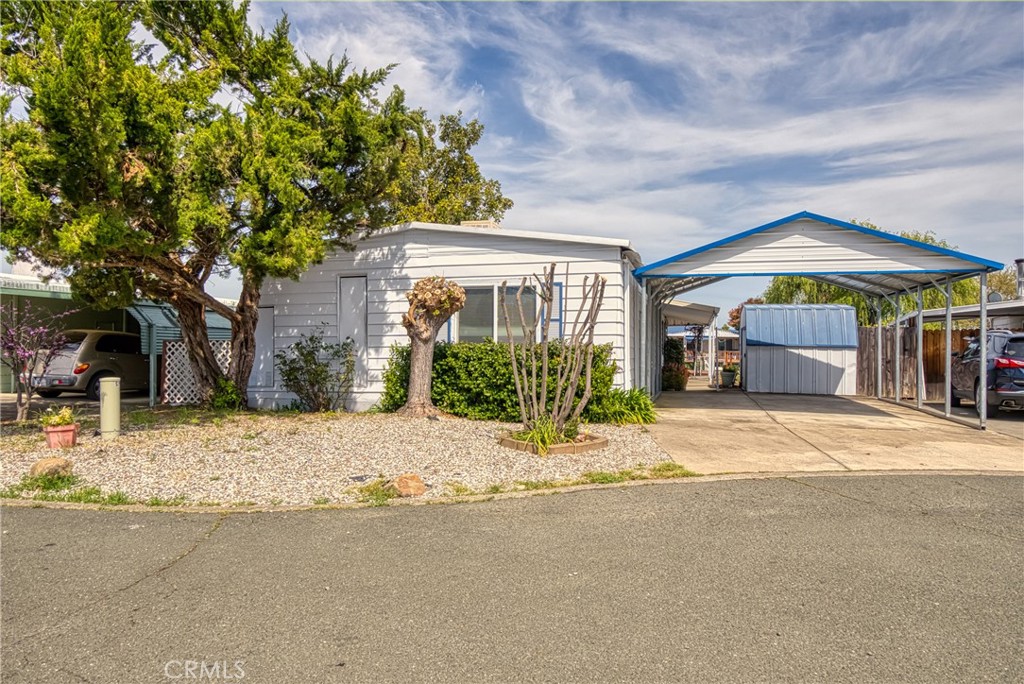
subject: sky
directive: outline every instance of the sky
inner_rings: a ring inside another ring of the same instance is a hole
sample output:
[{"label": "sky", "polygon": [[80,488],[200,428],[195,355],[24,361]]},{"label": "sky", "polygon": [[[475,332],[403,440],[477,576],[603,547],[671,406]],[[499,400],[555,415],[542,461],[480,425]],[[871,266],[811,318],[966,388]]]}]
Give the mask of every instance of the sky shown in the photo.
[{"label": "sky", "polygon": [[[505,228],[628,238],[648,263],[803,210],[845,220],[868,220],[887,230],[931,231],[966,252],[1006,263],[1024,255],[1024,5],[1017,3],[511,3],[327,2],[323,3],[254,3],[250,20],[268,28],[286,11],[297,47],[318,60],[345,53],[358,69],[397,63],[390,80],[404,89],[410,106],[425,108],[432,117],[460,110],[485,124],[484,139],[473,152],[485,175],[497,179],[515,204],[502,221]],[[728,309],[765,288],[766,279],[737,278],[689,293],[688,298]]]},{"label": "sky", "polygon": [[[647,264],[803,210],[845,220],[868,220],[886,230],[930,231],[967,253],[1007,263],[1024,256],[1024,3],[871,3],[365,2],[253,3],[250,22],[268,29],[287,12],[297,49],[319,60],[344,53],[360,69],[396,64],[389,82],[404,88],[409,106],[424,108],[433,118],[459,110],[486,125],[483,141],[473,152],[485,175],[497,179],[515,204],[502,221],[505,228],[628,238]],[[764,289],[767,279],[737,278],[687,294],[689,299],[720,306],[723,312]],[[215,294],[232,297],[231,283],[221,283]]]}]

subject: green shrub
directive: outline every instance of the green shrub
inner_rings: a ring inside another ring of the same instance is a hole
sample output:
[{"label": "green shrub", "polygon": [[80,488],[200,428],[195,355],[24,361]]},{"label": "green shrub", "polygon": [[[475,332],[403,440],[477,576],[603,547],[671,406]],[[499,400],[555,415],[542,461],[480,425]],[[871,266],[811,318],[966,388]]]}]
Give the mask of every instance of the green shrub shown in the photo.
[{"label": "green shrub", "polygon": [[686,343],[684,338],[680,337],[668,337],[665,341],[663,350],[664,352],[664,364],[681,364],[686,362]]},{"label": "green shrub", "polygon": [[351,390],[355,365],[354,343],[350,338],[341,344],[326,342],[323,329],[318,327],[310,335],[304,335],[287,350],[275,353],[275,361],[284,387],[298,397],[299,403],[304,410],[316,412],[338,410]]},{"label": "green shrub", "polygon": [[[440,409],[451,414],[472,419],[517,422],[520,418],[519,409],[508,346],[488,340],[482,343],[438,343],[434,349],[432,384],[432,402]],[[407,345],[393,345],[391,357],[383,377],[385,389],[378,406],[381,411],[394,412],[405,404],[409,372],[410,350]],[[584,419],[592,421],[592,406],[611,391],[616,367],[611,355],[611,345],[595,346],[592,376],[592,398],[583,415]],[[554,360],[563,352],[560,344],[552,343],[549,348],[550,358]],[[555,377],[552,371],[549,387],[553,395]]]},{"label": "green shrub", "polygon": [[621,424],[648,424],[657,421],[653,402],[647,392],[642,389],[623,390],[619,389],[613,389],[593,403],[587,409],[590,414],[589,419],[594,422]]},{"label": "green shrub", "polygon": [[685,364],[677,363],[666,363],[662,368],[662,390],[677,391],[686,390],[687,380],[690,374],[690,370]]},{"label": "green shrub", "polygon": [[243,406],[243,402],[241,393],[232,381],[223,377],[217,379],[216,385],[210,399],[210,408],[217,410],[240,410]]}]

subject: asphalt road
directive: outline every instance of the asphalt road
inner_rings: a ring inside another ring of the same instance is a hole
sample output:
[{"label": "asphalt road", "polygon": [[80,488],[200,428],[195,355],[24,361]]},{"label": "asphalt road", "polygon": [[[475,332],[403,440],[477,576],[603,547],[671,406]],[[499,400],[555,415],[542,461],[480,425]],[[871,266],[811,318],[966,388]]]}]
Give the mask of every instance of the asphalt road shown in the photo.
[{"label": "asphalt road", "polygon": [[681,482],[458,505],[228,515],[71,511],[9,507],[2,509],[2,676],[3,682],[191,682],[450,681],[939,682],[1024,681],[1024,477],[933,474]]}]

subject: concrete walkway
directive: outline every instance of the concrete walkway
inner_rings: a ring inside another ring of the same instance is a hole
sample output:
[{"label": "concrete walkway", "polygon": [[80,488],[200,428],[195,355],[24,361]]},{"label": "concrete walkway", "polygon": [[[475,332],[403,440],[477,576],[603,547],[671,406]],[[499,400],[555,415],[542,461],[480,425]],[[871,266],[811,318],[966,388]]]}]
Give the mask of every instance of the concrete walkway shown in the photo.
[{"label": "concrete walkway", "polygon": [[701,474],[728,473],[843,471],[864,470],[964,470],[1024,473],[1024,414],[1008,414],[999,418],[998,428],[981,431],[916,411],[872,399],[798,395],[747,394],[736,389],[716,392],[693,382],[686,392],[664,392],[657,402],[659,421],[648,427],[656,440],[677,462]]}]

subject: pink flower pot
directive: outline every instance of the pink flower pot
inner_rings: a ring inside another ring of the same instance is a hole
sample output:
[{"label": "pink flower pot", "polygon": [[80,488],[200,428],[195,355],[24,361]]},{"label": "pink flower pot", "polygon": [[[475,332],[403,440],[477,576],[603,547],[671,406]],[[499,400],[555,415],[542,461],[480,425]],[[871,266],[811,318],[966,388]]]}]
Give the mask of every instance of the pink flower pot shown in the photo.
[{"label": "pink flower pot", "polygon": [[46,436],[48,448],[63,448],[76,446],[79,424],[74,424],[70,425],[42,427]]}]

